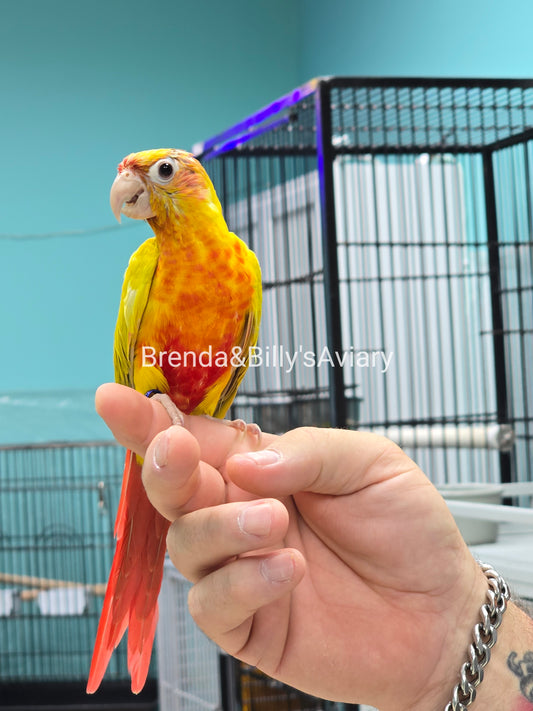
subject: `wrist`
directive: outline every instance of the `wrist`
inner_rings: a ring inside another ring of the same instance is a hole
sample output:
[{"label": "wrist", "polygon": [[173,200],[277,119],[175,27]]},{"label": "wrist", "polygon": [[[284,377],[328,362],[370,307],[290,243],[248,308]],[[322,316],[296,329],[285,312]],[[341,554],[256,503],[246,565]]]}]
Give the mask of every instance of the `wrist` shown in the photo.
[{"label": "wrist", "polygon": [[[426,704],[419,707],[425,711],[492,711],[496,708],[500,711],[533,711],[533,622],[527,606],[505,600],[509,595],[505,582],[497,576],[491,580],[489,572],[489,582],[485,581],[485,602],[478,610],[476,622],[465,635],[463,626],[471,613],[464,614],[463,622],[458,628],[459,634],[454,635],[456,655],[461,648],[462,661],[456,666],[449,645],[447,654],[443,654],[441,669],[454,669],[455,679],[450,682],[452,687],[443,692],[445,684],[436,689],[432,697],[426,697]],[[447,695],[442,701],[440,691]],[[467,606],[464,611],[471,610],[471,606]],[[473,597],[480,594],[478,589]]]},{"label": "wrist", "polygon": [[471,706],[476,698],[476,690],[484,678],[484,671],[491,658],[491,651],[497,641],[498,635],[497,630],[500,628],[510,595],[508,586],[504,579],[495,571],[490,566],[481,564],[482,569],[487,579],[488,585],[486,599],[479,612],[480,619],[473,628],[472,641],[468,648],[467,660],[463,664],[460,671],[460,680],[454,689],[452,699],[446,706],[445,711],[461,711]]},{"label": "wrist", "polygon": [[514,603],[510,602],[498,633],[498,639],[492,650],[491,659],[485,670],[485,678],[478,688],[475,702],[470,706],[471,711],[487,711],[496,708],[500,711],[533,711],[533,620]]},{"label": "wrist", "polygon": [[434,641],[438,643],[440,651],[433,673],[427,678],[414,699],[405,707],[405,711],[444,711],[452,696],[455,685],[459,682],[461,669],[468,657],[468,649],[473,640],[473,628],[481,621],[480,609],[487,601],[488,582],[480,566],[470,557],[470,563],[464,567],[461,574],[457,576],[458,591],[450,591],[449,595],[451,604],[447,610],[441,613],[439,624],[443,632],[442,637],[438,634]]},{"label": "wrist", "polygon": [[[475,565],[477,574],[471,584],[471,592],[461,607],[456,608],[455,623],[451,625],[434,677],[434,683],[427,687],[424,695],[416,706],[416,711],[491,711],[496,707],[501,711],[525,711],[525,709],[506,706],[500,703],[510,691],[509,673],[505,674],[505,659],[502,664],[501,656],[510,642],[509,629],[513,629],[517,623],[514,613],[511,625],[506,625],[505,644],[502,644],[501,633],[503,621],[508,613],[509,592],[506,582],[489,566]],[[492,664],[495,668],[490,685],[486,681],[488,669]],[[494,661],[495,651],[499,644],[497,662]]]}]

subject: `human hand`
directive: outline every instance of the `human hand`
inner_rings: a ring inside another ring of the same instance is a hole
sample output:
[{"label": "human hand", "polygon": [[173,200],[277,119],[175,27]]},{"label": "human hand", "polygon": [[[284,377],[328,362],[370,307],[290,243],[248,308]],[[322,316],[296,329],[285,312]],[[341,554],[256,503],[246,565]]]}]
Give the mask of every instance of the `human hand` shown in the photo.
[{"label": "human hand", "polygon": [[260,439],[215,420],[199,417],[186,417],[185,427],[169,427],[164,408],[132,390],[108,384],[97,391],[97,408],[121,443],[146,457],[142,477],[153,505],[172,522],[167,542],[172,562],[195,584],[190,595],[190,611],[201,628],[228,653],[301,690],[328,699],[372,704],[385,711],[443,708],[450,695],[486,591],[486,582],[461,537],[444,502],[422,471],[392,442],[371,434],[337,430],[301,428],[279,437],[263,434]]}]

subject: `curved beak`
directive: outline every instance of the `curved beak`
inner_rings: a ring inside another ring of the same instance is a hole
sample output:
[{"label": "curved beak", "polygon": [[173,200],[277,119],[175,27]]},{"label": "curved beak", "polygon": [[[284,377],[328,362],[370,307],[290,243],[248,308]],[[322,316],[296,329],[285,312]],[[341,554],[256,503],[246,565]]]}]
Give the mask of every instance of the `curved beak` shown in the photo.
[{"label": "curved beak", "polygon": [[132,171],[126,170],[118,174],[112,185],[110,193],[110,203],[112,211],[119,223],[121,222],[121,213],[129,217],[136,219],[145,219],[155,216],[150,204],[150,197],[145,183],[141,177]]}]

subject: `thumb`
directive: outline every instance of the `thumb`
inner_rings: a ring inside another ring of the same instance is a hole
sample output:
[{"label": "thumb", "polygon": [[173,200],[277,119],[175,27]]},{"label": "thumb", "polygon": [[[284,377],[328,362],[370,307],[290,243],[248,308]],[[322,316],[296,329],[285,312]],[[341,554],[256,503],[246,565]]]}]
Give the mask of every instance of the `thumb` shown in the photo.
[{"label": "thumb", "polygon": [[370,485],[413,469],[416,465],[390,440],[372,433],[322,428],[303,427],[291,431],[279,437],[265,449],[253,452],[236,454],[227,460],[226,471],[230,479],[241,488],[263,497],[278,497],[292,495],[302,491],[331,495],[348,495]]}]

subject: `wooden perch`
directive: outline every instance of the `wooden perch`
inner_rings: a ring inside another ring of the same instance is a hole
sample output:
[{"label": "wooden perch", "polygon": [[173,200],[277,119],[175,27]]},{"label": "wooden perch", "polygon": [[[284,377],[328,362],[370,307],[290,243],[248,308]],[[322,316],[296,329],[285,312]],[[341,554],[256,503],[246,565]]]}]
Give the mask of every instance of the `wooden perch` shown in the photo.
[{"label": "wooden perch", "polygon": [[44,590],[48,590],[57,588],[84,587],[97,597],[105,595],[106,583],[89,584],[85,585],[77,582],[43,578],[18,574],[0,573],[0,583],[28,588],[21,591],[21,600],[32,600],[36,599],[39,593]]}]

